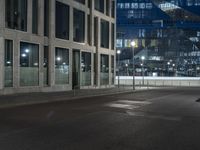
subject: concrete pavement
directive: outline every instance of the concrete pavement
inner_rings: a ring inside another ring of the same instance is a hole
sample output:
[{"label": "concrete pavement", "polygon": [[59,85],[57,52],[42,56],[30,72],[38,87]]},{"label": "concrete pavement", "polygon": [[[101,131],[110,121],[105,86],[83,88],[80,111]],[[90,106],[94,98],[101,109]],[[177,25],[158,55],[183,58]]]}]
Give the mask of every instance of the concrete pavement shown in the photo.
[{"label": "concrete pavement", "polygon": [[73,101],[62,101],[43,104],[39,104],[0,109],[0,149],[3,150],[86,150],[200,150],[200,145],[199,141],[200,137],[200,103],[195,101],[200,97],[200,93],[198,88],[185,88],[183,89],[158,89],[133,93],[128,93],[87,98],[77,99]]}]

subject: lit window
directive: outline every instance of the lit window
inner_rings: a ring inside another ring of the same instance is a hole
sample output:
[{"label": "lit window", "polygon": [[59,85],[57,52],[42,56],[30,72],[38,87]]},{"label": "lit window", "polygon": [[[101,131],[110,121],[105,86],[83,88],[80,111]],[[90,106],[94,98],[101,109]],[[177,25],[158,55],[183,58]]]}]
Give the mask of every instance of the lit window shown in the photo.
[{"label": "lit window", "polygon": [[130,8],[130,4],[129,3],[125,3],[125,8],[128,9]]},{"label": "lit window", "polygon": [[145,9],[145,3],[140,3],[139,6],[140,9]]},{"label": "lit window", "polygon": [[138,3],[132,3],[131,6],[131,8],[136,9],[138,8]]},{"label": "lit window", "polygon": [[152,3],[146,3],[146,8],[148,9],[152,9]]}]

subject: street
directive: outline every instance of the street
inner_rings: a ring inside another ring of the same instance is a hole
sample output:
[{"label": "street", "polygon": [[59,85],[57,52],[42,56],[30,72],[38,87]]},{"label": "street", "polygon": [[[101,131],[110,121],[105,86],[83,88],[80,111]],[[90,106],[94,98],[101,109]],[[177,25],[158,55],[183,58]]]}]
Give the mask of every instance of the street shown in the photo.
[{"label": "street", "polygon": [[200,102],[195,101],[200,98],[200,93],[198,88],[167,88],[165,89],[157,89],[145,91],[139,91],[135,93],[129,93],[78,99],[65,101],[14,107],[10,108],[4,108],[0,109],[0,150],[200,150]]}]

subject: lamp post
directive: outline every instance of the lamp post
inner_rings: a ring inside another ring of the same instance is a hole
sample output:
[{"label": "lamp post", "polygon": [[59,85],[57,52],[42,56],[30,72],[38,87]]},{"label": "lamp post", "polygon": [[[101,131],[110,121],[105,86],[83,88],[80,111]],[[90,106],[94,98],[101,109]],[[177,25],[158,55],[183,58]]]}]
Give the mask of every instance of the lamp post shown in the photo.
[{"label": "lamp post", "polygon": [[141,63],[142,69],[142,75],[143,79],[142,77],[142,83],[144,87],[144,63],[145,57],[143,56],[141,57],[142,61],[142,65]]},{"label": "lamp post", "polygon": [[133,67],[133,90],[135,90],[135,68],[134,55],[134,49],[136,45],[135,41],[133,41],[131,42],[132,50],[132,57],[133,61],[132,59]]},{"label": "lamp post", "polygon": [[128,69],[128,64],[125,64],[126,68],[126,75],[129,76]]},{"label": "lamp post", "polygon": [[118,89],[119,87],[120,80],[119,75],[119,67],[120,69],[119,65],[120,67],[119,57],[121,53],[121,51],[119,50],[117,50],[118,63]]},{"label": "lamp post", "polygon": [[168,76],[171,76],[169,74],[169,70],[170,62],[167,62],[168,68]]}]

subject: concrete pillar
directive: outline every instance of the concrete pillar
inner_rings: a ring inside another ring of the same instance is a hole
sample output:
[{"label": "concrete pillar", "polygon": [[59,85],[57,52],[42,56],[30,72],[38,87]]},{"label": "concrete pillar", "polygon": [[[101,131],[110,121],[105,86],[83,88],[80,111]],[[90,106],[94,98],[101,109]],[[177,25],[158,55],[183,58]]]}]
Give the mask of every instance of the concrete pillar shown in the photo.
[{"label": "concrete pillar", "polygon": [[[69,26],[69,30],[70,28],[69,33],[69,41],[73,42],[73,7],[70,7],[70,11],[69,9],[70,13],[69,24],[70,22]],[[87,31],[87,30],[86,29],[86,31]]]},{"label": "concrete pillar", "polygon": [[5,6],[4,8],[5,4],[5,0],[0,0],[0,6],[2,6],[0,10],[0,29],[5,27]]},{"label": "concrete pillar", "polygon": [[28,0],[27,3],[28,1],[27,10],[27,31],[28,33],[32,33],[32,0]]},{"label": "concrete pillar", "polygon": [[39,85],[41,88],[44,84],[44,78],[43,69],[44,55],[44,47],[41,43],[39,46]]},{"label": "concrete pillar", "polygon": [[39,0],[38,3],[38,35],[43,36],[44,34],[44,0]]},{"label": "concrete pillar", "polygon": [[4,38],[2,37],[0,37],[0,90],[3,89],[4,85]]},{"label": "concrete pillar", "polygon": [[112,67],[111,69],[111,56],[113,55],[109,55],[109,87],[112,83],[112,79],[111,72]]},{"label": "concrete pillar", "polygon": [[91,53],[91,86],[94,86],[94,53]]},{"label": "concrete pillar", "polygon": [[49,85],[51,86],[55,85],[55,48],[54,44],[55,38],[55,10],[56,12],[55,7],[55,0],[51,0],[50,2],[49,0],[49,9],[50,7],[49,16]]},{"label": "concrete pillar", "polygon": [[16,39],[12,42],[14,42],[13,45],[13,86],[14,88],[18,88],[20,85],[20,40]]},{"label": "concrete pillar", "polygon": [[69,50],[69,84],[72,89],[72,64],[73,58],[72,60],[73,56],[73,52],[72,51],[74,50],[70,49]]},{"label": "concrete pillar", "polygon": [[101,27],[100,24],[101,26],[100,18],[98,18],[97,21],[98,22],[97,25],[97,29],[96,33],[97,31],[97,36],[95,37],[97,42],[96,53],[96,62],[97,60],[96,65],[96,85],[99,86],[100,86],[100,62],[101,64],[100,59],[100,41],[101,43],[100,39],[101,35],[100,36],[101,31]]},{"label": "concrete pillar", "polygon": [[91,5],[90,12],[90,40],[91,38],[90,45],[93,46],[94,44],[94,0],[89,1],[91,2],[90,7]]}]

